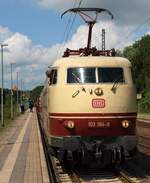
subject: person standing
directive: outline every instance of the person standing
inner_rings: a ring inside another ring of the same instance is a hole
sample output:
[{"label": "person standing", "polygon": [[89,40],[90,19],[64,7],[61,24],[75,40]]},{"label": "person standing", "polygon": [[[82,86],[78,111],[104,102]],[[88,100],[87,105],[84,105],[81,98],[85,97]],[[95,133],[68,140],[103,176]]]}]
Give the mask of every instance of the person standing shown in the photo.
[{"label": "person standing", "polygon": [[30,112],[33,112],[33,101],[31,100],[29,100],[29,106]]}]

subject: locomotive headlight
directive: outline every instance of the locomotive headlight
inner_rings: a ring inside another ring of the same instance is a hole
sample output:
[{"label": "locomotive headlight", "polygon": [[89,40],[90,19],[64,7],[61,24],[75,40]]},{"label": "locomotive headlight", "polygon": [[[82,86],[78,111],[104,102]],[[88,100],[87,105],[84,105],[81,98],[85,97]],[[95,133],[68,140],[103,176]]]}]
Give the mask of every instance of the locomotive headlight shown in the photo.
[{"label": "locomotive headlight", "polygon": [[128,120],[123,120],[122,123],[122,127],[124,128],[128,128],[130,124]]},{"label": "locomotive headlight", "polygon": [[73,129],[75,126],[74,122],[72,121],[67,121],[67,126],[69,129]]}]

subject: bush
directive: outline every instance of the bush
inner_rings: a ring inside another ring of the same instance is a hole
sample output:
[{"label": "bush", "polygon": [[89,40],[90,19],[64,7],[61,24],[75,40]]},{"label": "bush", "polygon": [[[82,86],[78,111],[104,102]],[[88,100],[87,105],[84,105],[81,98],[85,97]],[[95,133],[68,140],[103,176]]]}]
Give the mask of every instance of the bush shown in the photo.
[{"label": "bush", "polygon": [[147,92],[143,94],[143,98],[138,102],[138,111],[140,112],[144,112],[149,113],[150,111],[150,91],[148,92]]}]

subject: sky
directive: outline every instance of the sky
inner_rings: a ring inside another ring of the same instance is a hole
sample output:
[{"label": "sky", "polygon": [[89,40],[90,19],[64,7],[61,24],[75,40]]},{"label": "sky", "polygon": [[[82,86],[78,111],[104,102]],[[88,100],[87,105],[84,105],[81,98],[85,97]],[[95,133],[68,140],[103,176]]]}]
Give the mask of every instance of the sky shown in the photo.
[{"label": "sky", "polygon": [[[92,45],[101,48],[101,31],[104,27],[106,31],[106,48],[109,49],[113,48],[122,49],[140,38],[145,34],[150,34],[150,0],[74,0],[0,0],[0,44],[7,43],[8,47],[4,49],[4,87],[10,88],[10,64],[13,63],[13,82],[16,86],[16,72],[19,72],[19,81],[23,78],[23,89],[31,89],[38,85],[43,84],[45,79],[45,72],[48,67],[53,64],[55,60],[61,56],[62,51],[66,48],[77,49],[77,48],[86,46],[88,29],[84,22],[80,18],[76,17],[71,30],[68,23],[73,21],[74,15],[65,15],[63,19],[61,19],[61,14],[69,8],[78,7],[80,1],[81,1],[81,7],[94,7],[105,8],[111,11],[114,16],[114,20],[111,20],[107,14],[100,15],[98,21],[93,30]],[[1,68],[0,70],[0,77],[1,75]]]}]

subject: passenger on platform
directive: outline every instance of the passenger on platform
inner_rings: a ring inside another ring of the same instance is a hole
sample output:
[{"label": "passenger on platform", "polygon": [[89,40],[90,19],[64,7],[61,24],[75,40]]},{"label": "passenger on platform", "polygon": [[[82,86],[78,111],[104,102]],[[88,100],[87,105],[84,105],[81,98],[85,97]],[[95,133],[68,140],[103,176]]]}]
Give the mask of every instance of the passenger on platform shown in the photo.
[{"label": "passenger on platform", "polygon": [[30,98],[29,102],[29,106],[30,112],[33,112],[33,102]]},{"label": "passenger on platform", "polygon": [[21,113],[23,114],[25,112],[25,108],[23,103],[20,104]]}]

